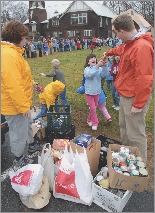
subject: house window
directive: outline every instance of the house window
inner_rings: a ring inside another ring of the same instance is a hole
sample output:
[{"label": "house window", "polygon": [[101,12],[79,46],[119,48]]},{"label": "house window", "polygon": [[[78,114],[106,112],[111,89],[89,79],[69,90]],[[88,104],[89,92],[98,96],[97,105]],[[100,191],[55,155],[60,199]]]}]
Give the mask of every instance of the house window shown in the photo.
[{"label": "house window", "polygon": [[49,28],[49,21],[47,24],[47,28]]},{"label": "house window", "polygon": [[108,25],[108,18],[106,18],[106,25]]},{"label": "house window", "polygon": [[92,36],[92,30],[84,30],[84,36]]},{"label": "house window", "polygon": [[53,32],[53,37],[57,37],[58,35],[58,33],[57,32]]},{"label": "house window", "polygon": [[52,25],[59,25],[59,20],[52,20]]},{"label": "house window", "polygon": [[67,31],[68,35],[68,37],[72,37],[75,36],[75,31]]},{"label": "house window", "polygon": [[79,14],[72,14],[71,19],[71,24],[86,24],[87,22],[87,13],[81,13]]}]

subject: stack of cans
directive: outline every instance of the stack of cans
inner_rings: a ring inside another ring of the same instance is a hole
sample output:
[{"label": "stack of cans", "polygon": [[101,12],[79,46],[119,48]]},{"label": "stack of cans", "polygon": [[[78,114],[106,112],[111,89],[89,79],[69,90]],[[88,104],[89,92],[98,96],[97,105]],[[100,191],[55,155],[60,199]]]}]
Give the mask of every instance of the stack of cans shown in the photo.
[{"label": "stack of cans", "polygon": [[127,148],[123,147],[119,147],[121,148],[117,151],[119,152],[112,152],[112,164],[115,171],[122,174],[129,176],[136,176],[147,177],[148,175],[148,170],[147,172],[146,167],[141,157],[136,156],[133,152],[132,154],[131,151]]}]

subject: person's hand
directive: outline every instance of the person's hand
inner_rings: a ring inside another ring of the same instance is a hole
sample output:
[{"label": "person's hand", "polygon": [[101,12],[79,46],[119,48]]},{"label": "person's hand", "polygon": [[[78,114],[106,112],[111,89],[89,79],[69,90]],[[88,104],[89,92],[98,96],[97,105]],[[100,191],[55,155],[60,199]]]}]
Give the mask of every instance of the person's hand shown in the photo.
[{"label": "person's hand", "polygon": [[96,66],[98,67],[105,66],[106,65],[106,61],[101,59],[102,60],[99,60]]},{"label": "person's hand", "polygon": [[41,76],[47,76],[43,73],[40,73]]},{"label": "person's hand", "polygon": [[104,60],[106,60],[106,52],[103,53],[101,58]]},{"label": "person's hand", "polygon": [[142,109],[139,109],[132,106],[131,110],[131,114],[134,115],[136,113],[138,113],[142,111]]},{"label": "person's hand", "polygon": [[23,116],[29,118],[27,117],[31,117],[31,110],[29,110],[25,113],[23,113]]}]

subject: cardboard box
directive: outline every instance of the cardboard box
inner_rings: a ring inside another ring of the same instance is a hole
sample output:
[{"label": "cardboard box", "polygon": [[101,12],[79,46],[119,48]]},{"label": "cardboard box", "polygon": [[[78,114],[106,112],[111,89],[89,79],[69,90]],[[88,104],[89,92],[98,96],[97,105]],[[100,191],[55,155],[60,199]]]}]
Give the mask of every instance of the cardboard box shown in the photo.
[{"label": "cardboard box", "polygon": [[91,135],[81,134],[76,140],[76,144],[83,147],[83,145],[86,149],[88,146],[91,142],[92,136]]},{"label": "cardboard box", "polygon": [[95,203],[102,208],[108,211],[109,212],[122,212],[123,209],[127,203],[133,192],[127,190],[124,195],[123,198],[121,198],[114,194],[99,186],[95,184],[96,178],[95,176],[95,180],[94,178],[92,185],[93,201]]},{"label": "cardboard box", "polygon": [[40,141],[41,140],[46,136],[45,131],[45,127],[39,128],[38,128],[33,125],[32,124],[33,138],[37,133],[37,137]]},{"label": "cardboard box", "polygon": [[[119,173],[114,170],[112,166],[112,156],[111,151],[113,151],[117,152],[121,145],[111,144],[110,143],[107,155],[107,163],[109,171],[109,175],[110,185],[111,188],[116,188],[120,189],[133,191],[140,192],[144,191],[146,186],[147,186],[148,180],[149,182],[149,177],[130,176],[127,176]],[[137,147],[126,146],[122,146],[130,149],[132,153],[137,154],[135,155],[141,157],[141,154]]]},{"label": "cardboard box", "polygon": [[[90,168],[90,170],[93,176],[95,176],[97,172],[99,163],[100,152],[101,146],[101,141],[93,137],[92,138],[92,142],[96,143],[94,147],[90,149],[86,148],[87,158],[88,156],[88,161]],[[79,137],[80,136],[76,137],[72,140],[70,142],[70,146],[72,149],[75,154],[76,152],[76,148],[78,152],[79,153],[83,153],[83,147],[80,146],[75,144],[76,139]]]},{"label": "cardboard box", "polygon": [[[132,18],[134,22],[135,26],[135,27],[138,31],[140,27],[140,22],[146,27],[152,27],[143,17],[142,15],[136,13],[133,9],[130,9],[126,11],[122,13],[121,12],[121,16],[123,14],[129,14]],[[112,22],[119,16],[115,16],[117,17],[115,17],[110,21]],[[151,29],[151,34],[154,38],[154,34]],[[112,29],[114,32],[114,27],[112,24]]]}]

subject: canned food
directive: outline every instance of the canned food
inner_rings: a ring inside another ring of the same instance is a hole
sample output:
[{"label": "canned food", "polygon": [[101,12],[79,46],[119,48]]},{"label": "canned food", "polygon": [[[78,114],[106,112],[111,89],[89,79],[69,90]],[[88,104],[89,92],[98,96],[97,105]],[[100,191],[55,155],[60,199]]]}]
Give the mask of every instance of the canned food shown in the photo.
[{"label": "canned food", "polygon": [[136,170],[132,170],[132,173],[131,171],[130,176],[139,176],[139,171],[135,169]]},{"label": "canned food", "polygon": [[141,157],[136,157],[136,161],[138,161],[142,162],[143,161]]},{"label": "canned food", "polygon": [[145,169],[144,168],[140,168],[139,171],[139,175],[142,177],[147,177],[148,175],[148,171]]},{"label": "canned food", "polygon": [[126,161],[128,166],[132,165],[130,164],[134,165],[136,161],[136,159],[135,155],[131,154],[130,153],[127,157],[127,160]]},{"label": "canned food", "polygon": [[119,158],[119,153],[117,152],[112,152],[112,158]]},{"label": "canned food", "polygon": [[124,171],[128,171],[128,168],[126,162],[120,162],[120,165],[119,163],[121,171],[126,172]]},{"label": "canned food", "polygon": [[120,153],[124,153],[129,154],[130,152],[129,148],[121,147],[120,148]]},{"label": "canned food", "polygon": [[140,168],[145,168],[145,166],[144,162],[139,161],[139,163],[138,161],[136,167],[139,171]]},{"label": "canned food", "polygon": [[119,166],[120,161],[119,158],[113,158],[112,160],[113,168],[115,166]]},{"label": "canned food", "polygon": [[127,155],[124,153],[119,153],[119,156],[120,162],[125,162],[127,158]]},{"label": "canned food", "polygon": [[127,172],[123,172],[124,175],[129,176],[131,175]]},{"label": "canned food", "polygon": [[128,167],[131,172],[133,172],[131,171],[136,169],[136,166],[131,164],[132,165],[128,165],[130,166]]}]

